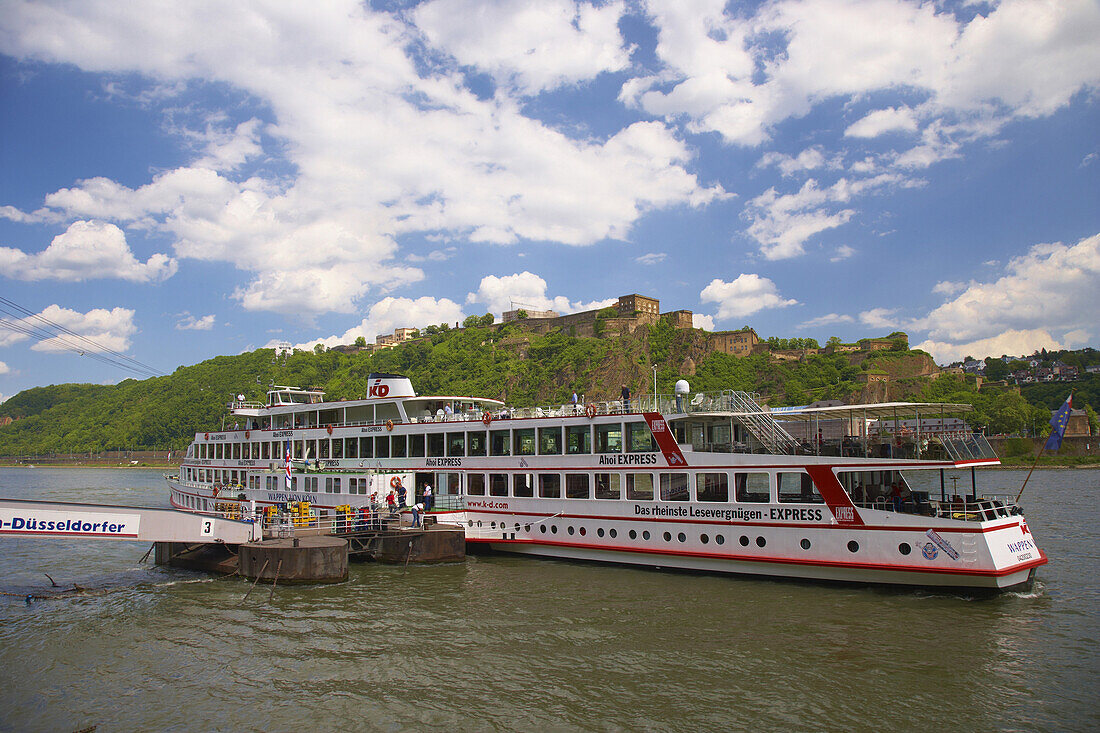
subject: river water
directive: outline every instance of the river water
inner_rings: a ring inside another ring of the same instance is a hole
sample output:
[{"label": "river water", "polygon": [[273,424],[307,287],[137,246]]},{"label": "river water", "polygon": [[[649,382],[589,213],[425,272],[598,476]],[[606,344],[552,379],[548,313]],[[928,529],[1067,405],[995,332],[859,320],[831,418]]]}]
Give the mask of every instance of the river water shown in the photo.
[{"label": "river water", "polygon": [[[139,563],[147,546],[126,542],[0,538],[0,591],[0,632],[0,731],[74,731],[98,725],[98,731],[631,730],[1097,730],[1100,726],[1100,534],[1096,519],[1100,490],[1099,470],[1049,470],[1035,472],[1023,501],[1030,529],[1050,558],[1032,592],[980,599],[921,591],[805,584],[499,556],[473,556],[463,564],[403,568],[372,564],[353,564],[348,582],[339,585],[276,588],[260,586],[244,601],[250,584]],[[0,469],[0,496],[166,507],[165,482],[155,470]],[[979,471],[979,491],[1019,489],[1024,471]],[[51,593],[47,572],[63,587],[77,583],[89,592],[26,603],[23,595]]]}]

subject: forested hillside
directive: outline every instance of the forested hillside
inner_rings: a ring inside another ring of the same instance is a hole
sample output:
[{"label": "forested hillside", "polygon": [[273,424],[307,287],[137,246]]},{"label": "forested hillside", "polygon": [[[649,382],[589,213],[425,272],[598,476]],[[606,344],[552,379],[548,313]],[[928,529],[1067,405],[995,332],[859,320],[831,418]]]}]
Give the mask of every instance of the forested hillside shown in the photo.
[{"label": "forested hillside", "polygon": [[[975,404],[971,424],[999,433],[1041,430],[1049,419],[1049,406],[1060,404],[1070,386],[1054,385],[1024,389],[1035,404],[1009,390],[975,390],[972,382],[946,375],[934,380],[925,375],[936,368],[926,353],[902,350],[809,356],[800,361],[773,362],[766,353],[740,358],[708,351],[705,332],[675,329],[663,323],[615,338],[574,338],[558,332],[538,336],[513,326],[482,326],[472,322],[464,329],[434,328],[428,337],[376,353],[302,352],[276,359],[272,349],[221,357],[178,369],[171,375],[139,381],[130,379],[115,385],[66,384],[25,390],[0,405],[0,417],[9,416],[14,422],[0,429],[0,455],[128,449],[181,449],[201,430],[221,427],[228,402],[241,392],[253,400],[262,400],[270,384],[321,387],[331,400],[365,396],[369,373],[376,371],[409,375],[417,392],[494,397],[515,405],[563,402],[573,390],[592,399],[614,398],[624,382],[637,394],[652,393],[653,365],[657,364],[658,392],[669,395],[677,378],[689,378],[693,392],[735,389],[756,392],[771,405],[806,404],[819,399],[839,399],[849,402],[880,399],[945,400]],[[1084,380],[1075,407],[1100,403],[1097,381],[1092,374]],[[873,389],[860,378],[867,373],[889,374],[890,384]]]}]

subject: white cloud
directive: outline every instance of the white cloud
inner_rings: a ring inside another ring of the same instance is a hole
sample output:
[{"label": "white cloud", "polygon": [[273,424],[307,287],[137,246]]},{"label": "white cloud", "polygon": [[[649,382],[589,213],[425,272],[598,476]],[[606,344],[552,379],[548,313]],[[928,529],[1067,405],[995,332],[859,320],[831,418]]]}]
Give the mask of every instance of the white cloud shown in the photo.
[{"label": "white cloud", "polygon": [[932,288],[932,292],[947,296],[951,296],[960,292],[966,288],[968,284],[961,282],[945,281],[941,281]]},{"label": "white cloud", "polygon": [[1046,330],[1036,329],[1034,330],[1010,330],[991,337],[963,343],[954,343],[929,340],[916,344],[913,348],[926,351],[931,354],[937,363],[944,364],[960,361],[967,355],[981,358],[1005,354],[1014,355],[1027,355],[1042,349],[1059,350],[1068,347],[1055,339]]},{"label": "white cloud", "polygon": [[215,314],[210,314],[197,319],[193,316],[189,314],[184,314],[184,317],[179,320],[174,327],[178,330],[211,330],[215,323]]},{"label": "white cloud", "polygon": [[1090,306],[1100,289],[1100,233],[1068,246],[1060,243],[1035,245],[1024,255],[1011,259],[1005,267],[1005,274],[992,283],[971,282],[958,296],[933,310],[916,325],[929,333],[930,342],[968,343],[1008,332],[1053,334],[1058,341],[1058,334],[1081,331],[1096,335],[1096,310]]},{"label": "white cloud", "polygon": [[419,263],[427,261],[436,262],[442,262],[450,259],[456,255],[458,251],[458,247],[452,246],[444,249],[436,250],[431,251],[429,254],[424,256],[413,254],[407,255],[406,260],[410,262]]},{"label": "white cloud", "polygon": [[918,128],[917,120],[910,108],[904,106],[897,108],[889,108],[873,111],[847,128],[844,136],[864,138],[873,138],[889,132],[915,132]]},{"label": "white cloud", "polygon": [[466,304],[480,303],[485,305],[488,311],[496,314],[511,310],[523,307],[539,310],[553,310],[561,314],[598,309],[612,305],[618,302],[616,298],[588,302],[570,301],[564,296],[549,297],[546,293],[548,285],[544,279],[528,271],[500,277],[490,275],[483,277],[476,292],[467,293]]},{"label": "white cloud", "polygon": [[755,274],[744,273],[730,283],[715,278],[700,294],[701,301],[705,303],[712,302],[718,304],[717,320],[721,321],[750,315],[761,310],[785,307],[797,304],[798,301],[780,296],[775,285],[771,280]]},{"label": "white cloud", "polygon": [[762,168],[774,166],[778,168],[783,176],[787,177],[806,171],[825,168],[837,168],[841,165],[839,160],[828,160],[820,146],[814,146],[804,150],[794,157],[774,151],[766,153],[757,163],[755,167]]},{"label": "white cloud", "polygon": [[837,247],[834,256],[830,257],[830,262],[839,262],[850,258],[857,252],[854,248],[848,245],[841,245]]},{"label": "white cloud", "polygon": [[659,264],[667,258],[667,253],[648,253],[635,258],[635,261],[644,265],[654,265]]},{"label": "white cloud", "polygon": [[800,329],[816,328],[828,325],[847,324],[854,323],[855,319],[851,316],[834,313],[830,313],[825,315],[816,317],[804,322],[797,327]]},{"label": "white cloud", "polygon": [[881,307],[859,313],[859,322],[871,328],[881,330],[896,329],[902,326],[901,320],[896,317],[897,309],[889,309]]},{"label": "white cloud", "polygon": [[[181,133],[204,145],[193,165],[157,174],[147,184],[131,188],[97,177],[50,194],[36,217],[57,222],[91,217],[170,237],[177,257],[229,263],[250,276],[234,293],[245,308],[285,312],[307,318],[326,311],[353,312],[362,298],[423,279],[420,269],[395,265],[400,235],[447,233],[477,242],[508,244],[523,240],[589,245],[608,238],[625,239],[636,221],[649,211],[680,205],[701,206],[728,195],[719,186],[705,187],[686,168],[695,154],[661,122],[641,121],[601,138],[575,138],[526,116],[522,101],[504,91],[483,99],[466,88],[464,76],[432,46],[424,49],[418,29],[406,23],[419,12],[390,14],[350,0],[311,5],[226,7],[150,1],[139,14],[124,5],[103,0],[72,5],[15,4],[0,16],[0,52],[24,61],[64,64],[158,88],[149,105],[196,106],[191,81],[221,86],[271,119],[263,128],[254,120],[214,120],[203,134]],[[528,19],[546,11],[535,5],[507,9],[526,51],[539,38],[538,52],[554,55],[553,79],[573,82],[619,66],[625,51],[615,44],[620,5],[580,6],[546,29]],[[230,173],[265,153],[274,160],[270,172],[239,181]],[[522,84],[564,83],[527,74],[528,60],[516,57],[510,63]]]},{"label": "white cloud", "polygon": [[87,221],[79,220],[71,224],[65,232],[55,237],[47,248],[40,253],[29,255],[17,249],[0,247],[0,267],[6,276],[23,280],[51,279],[77,281],[100,278],[118,278],[138,282],[154,282],[170,278],[177,270],[176,260],[161,254],[154,254],[143,264],[135,258],[127,243],[125,233],[115,225],[101,221]]},{"label": "white cloud", "polygon": [[693,328],[702,329],[708,331],[714,331],[715,327],[714,318],[711,316],[697,313],[693,313],[693,323],[692,321]]},{"label": "white cloud", "polygon": [[0,361],[0,375],[9,373],[11,370],[9,366],[4,362]]},{"label": "white cloud", "polygon": [[66,335],[37,341],[31,348],[36,351],[56,352],[77,350],[84,353],[102,353],[106,351],[124,352],[130,345],[130,339],[138,331],[133,322],[134,310],[118,307],[111,309],[96,309],[83,313],[52,304],[36,315],[12,321],[15,329],[0,327],[0,348],[31,339],[30,335],[19,331],[23,329],[39,329],[52,328],[49,323],[65,328],[79,336]]},{"label": "white cloud", "polygon": [[[426,296],[415,299],[386,297],[372,305],[366,318],[339,336],[335,335],[324,338],[317,338],[295,345],[297,349],[309,350],[319,342],[329,348],[343,344],[352,344],[361,335],[369,343],[373,343],[378,335],[392,333],[395,328],[423,328],[429,325],[461,323],[465,318],[460,305],[446,298],[437,299]],[[277,341],[267,343],[266,348],[271,348]]]},{"label": "white cloud", "polygon": [[563,85],[589,80],[603,72],[622,70],[629,64],[629,49],[624,46],[618,27],[624,9],[622,2],[611,2],[599,7],[587,2],[575,3],[571,0],[436,0],[417,7],[412,13],[416,25],[432,44],[452,55],[461,64],[475,67],[489,74],[500,84],[511,86],[528,95]]}]

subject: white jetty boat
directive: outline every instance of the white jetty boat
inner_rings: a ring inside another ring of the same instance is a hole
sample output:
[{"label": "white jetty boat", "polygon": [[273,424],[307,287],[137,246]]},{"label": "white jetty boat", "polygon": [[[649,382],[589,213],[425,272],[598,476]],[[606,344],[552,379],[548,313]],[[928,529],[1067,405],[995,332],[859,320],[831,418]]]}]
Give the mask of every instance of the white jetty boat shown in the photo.
[{"label": "white jetty boat", "polygon": [[[224,511],[226,502],[267,506],[306,501],[319,516],[335,515],[340,507],[379,509],[392,489],[402,494],[404,506],[417,503],[425,486],[432,487],[432,516],[464,527],[468,543],[502,551],[560,558],[790,578],[992,590],[1026,588],[1047,557],[1036,545],[1021,510],[1011,497],[977,493],[974,468],[999,463],[982,436],[942,429],[959,421],[929,419],[970,410],[967,405],[897,403],[811,409],[774,415],[745,392],[690,393],[681,381],[676,395],[514,409],[497,400],[458,396],[419,396],[404,376],[372,373],[366,399],[326,402],[320,390],[274,387],[265,404],[233,402],[234,429],[196,434],[177,475],[168,477],[173,507],[199,512]],[[970,469],[971,488],[961,496],[944,485],[944,470]]]}]

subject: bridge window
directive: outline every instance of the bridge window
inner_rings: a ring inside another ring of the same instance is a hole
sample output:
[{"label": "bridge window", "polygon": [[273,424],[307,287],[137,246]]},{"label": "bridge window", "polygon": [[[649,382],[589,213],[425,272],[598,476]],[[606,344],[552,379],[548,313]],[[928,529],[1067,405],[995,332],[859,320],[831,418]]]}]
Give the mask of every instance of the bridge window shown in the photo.
[{"label": "bridge window", "polygon": [[375,437],[375,458],[389,458],[390,441],[388,436]]},{"label": "bridge window", "polygon": [[621,496],[621,478],[619,473],[597,473],[595,476],[595,498],[600,499],[619,499]]},{"label": "bridge window", "polygon": [[402,458],[406,456],[407,450],[406,435],[392,435],[390,438],[391,453],[389,454],[394,458]]},{"label": "bridge window", "polygon": [[627,448],[628,452],[655,452],[657,447],[651,431],[646,422],[633,422],[627,424],[628,436],[628,444]]},{"label": "bridge window", "polygon": [[536,446],[535,439],[535,428],[527,428],[513,430],[513,445],[514,455],[534,455]]},{"label": "bridge window", "polygon": [[467,474],[467,494],[481,496],[485,494],[485,478],[484,474]]},{"label": "bridge window", "polygon": [[428,457],[443,457],[445,454],[445,437],[443,433],[432,433],[427,436],[428,446]]},{"label": "bridge window", "polygon": [[362,437],[358,439],[359,443],[359,454],[361,458],[373,458],[373,451],[374,443],[373,438],[367,437]]},{"label": "bridge window", "polygon": [[566,474],[566,498],[573,499],[587,499],[591,498],[588,474]]},{"label": "bridge window", "polygon": [[491,496],[508,496],[508,483],[506,474],[489,474],[489,492]]},{"label": "bridge window", "polygon": [[823,503],[823,499],[818,492],[810,476],[802,472],[781,472],[777,474],[778,494],[778,502],[795,503]]},{"label": "bridge window", "polygon": [[766,503],[770,501],[770,475],[766,473],[735,473],[735,497],[738,502],[757,503]]},{"label": "bridge window", "polygon": [[628,473],[626,476],[626,494],[628,500],[649,501],[653,500],[653,475],[648,473]]},{"label": "bridge window", "polygon": [[509,455],[510,435],[508,430],[492,430],[490,433],[490,439],[491,455],[496,456],[505,456]]},{"label": "bridge window", "polygon": [[560,475],[556,474],[547,474],[541,473],[538,475],[539,485],[539,496],[543,498],[560,498],[561,494],[561,484]]},{"label": "bridge window", "polygon": [[513,475],[513,496],[518,497],[532,497],[534,494],[534,475],[529,473],[518,473]]},{"label": "bridge window", "polygon": [[622,427],[620,423],[614,423],[610,424],[602,424],[596,426],[596,453],[617,453],[622,452]]},{"label": "bridge window", "polygon": [[447,456],[452,457],[461,457],[465,456],[465,449],[466,437],[464,432],[452,432],[447,434]]},{"label": "bridge window", "polygon": [[562,455],[562,427],[554,427],[552,428],[539,428],[539,455]]},{"label": "bridge window", "polygon": [[412,457],[424,457],[426,452],[426,445],[425,436],[422,434],[416,434],[408,436],[408,455]]},{"label": "bridge window", "polygon": [[467,455],[472,456],[485,456],[487,447],[486,440],[486,432],[482,430],[468,432],[467,437]]},{"label": "bridge window", "polygon": [[697,500],[701,502],[729,502],[728,476],[725,472],[715,473],[700,473],[696,475],[696,482]]},{"label": "bridge window", "polygon": [[662,473],[660,476],[660,497],[662,501],[689,501],[688,475],[684,473]]},{"label": "bridge window", "polygon": [[570,454],[587,454],[591,453],[591,431],[589,425],[576,425],[566,427],[567,435],[567,452]]}]

